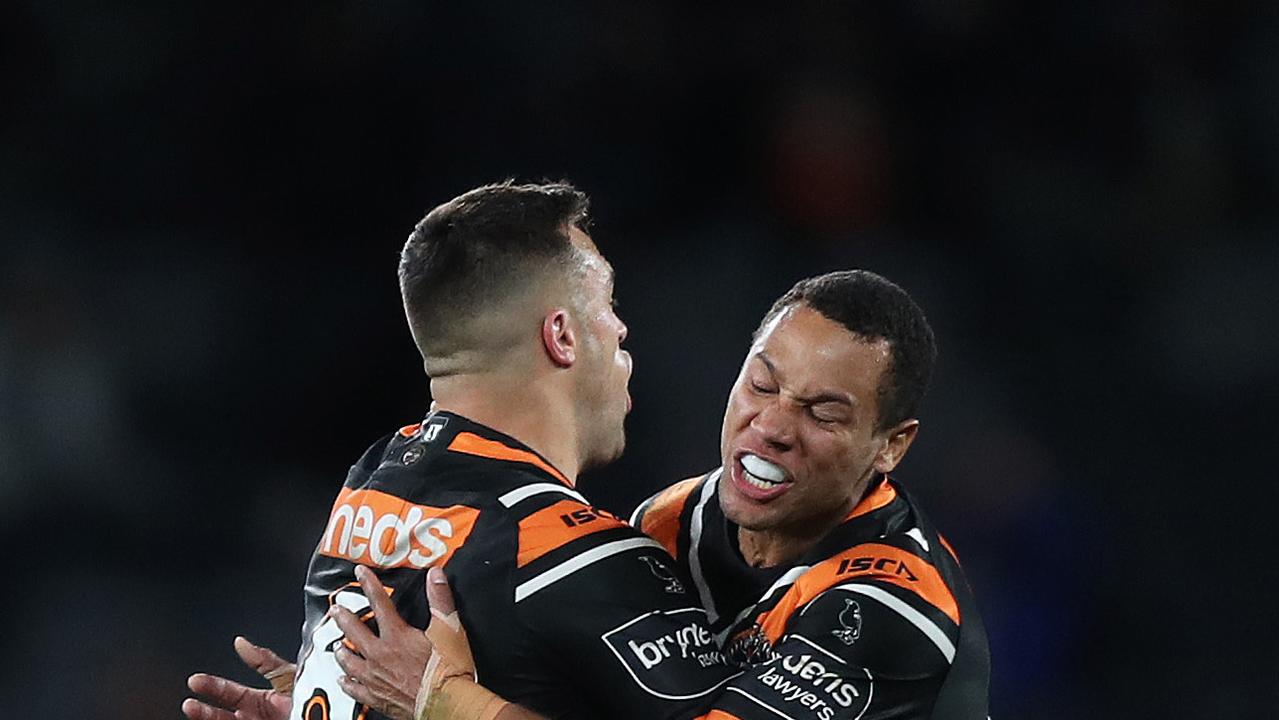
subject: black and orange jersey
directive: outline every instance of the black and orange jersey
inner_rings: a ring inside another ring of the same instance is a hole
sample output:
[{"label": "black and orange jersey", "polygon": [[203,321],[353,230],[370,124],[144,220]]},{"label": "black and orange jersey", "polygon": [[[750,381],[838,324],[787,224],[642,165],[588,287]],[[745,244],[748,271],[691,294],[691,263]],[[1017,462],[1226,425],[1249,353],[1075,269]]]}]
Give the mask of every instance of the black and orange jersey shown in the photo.
[{"label": "black and orange jersey", "polygon": [[630,521],[662,543],[689,575],[727,660],[746,669],[723,690],[707,717],[713,720],[743,719],[932,718],[939,720],[986,720],[990,653],[981,620],[953,551],[902,488],[888,478],[879,479],[843,521],[794,564],[762,569],[747,565],[737,544],[737,527],[722,514],[717,493],[720,470],[669,487],[639,506]]},{"label": "black and orange jersey", "polygon": [[343,639],[335,622],[326,618],[328,607],[337,603],[368,619],[370,606],[353,575],[356,563],[374,568],[406,622],[424,629],[430,620],[424,585],[426,568],[439,565],[448,577],[475,656],[478,680],[500,695],[552,718],[688,718],[704,711],[713,695],[733,674],[724,663],[693,590],[660,545],[612,515],[592,507],[549,462],[517,440],[453,414],[440,412],[379,441],[352,467],[312,559],[305,584],[305,619],[292,717],[304,720],[351,720],[379,715],[355,702],[336,685],[341,672],[332,653]]}]

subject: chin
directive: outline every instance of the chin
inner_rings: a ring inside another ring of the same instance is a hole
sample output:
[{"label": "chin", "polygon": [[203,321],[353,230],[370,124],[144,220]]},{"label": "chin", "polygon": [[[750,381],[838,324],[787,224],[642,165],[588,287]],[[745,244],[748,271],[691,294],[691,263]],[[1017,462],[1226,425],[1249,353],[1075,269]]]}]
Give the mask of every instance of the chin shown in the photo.
[{"label": "chin", "polygon": [[601,447],[597,452],[593,453],[585,459],[582,466],[582,470],[586,470],[593,469],[605,466],[617,460],[622,456],[625,446],[625,438],[623,436],[607,447]]},{"label": "chin", "polygon": [[624,453],[625,447],[625,441],[623,437],[617,442],[612,451],[608,454],[607,458],[604,462],[605,464],[613,462],[621,458]]},{"label": "chin", "polygon": [[730,496],[721,489],[720,496],[721,509],[727,519],[741,528],[753,531],[761,531],[768,530],[776,526],[775,518],[771,517],[774,513],[770,512],[768,508],[756,508],[750,507],[750,501],[735,495]]}]

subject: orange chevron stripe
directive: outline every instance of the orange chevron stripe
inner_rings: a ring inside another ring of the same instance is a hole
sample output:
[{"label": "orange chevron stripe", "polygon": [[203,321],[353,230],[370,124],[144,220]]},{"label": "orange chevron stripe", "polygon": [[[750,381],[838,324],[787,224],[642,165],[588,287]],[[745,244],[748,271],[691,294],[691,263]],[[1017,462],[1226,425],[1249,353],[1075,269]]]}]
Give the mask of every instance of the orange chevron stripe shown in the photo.
[{"label": "orange chevron stripe", "polygon": [[458,434],[450,444],[447,450],[493,459],[531,464],[554,476],[568,487],[574,487],[573,483],[558,470],[534,453],[510,447],[500,442],[486,439],[468,432]]},{"label": "orange chevron stripe", "polygon": [[626,523],[602,511],[597,510],[574,500],[563,500],[527,516],[519,522],[519,545],[517,557],[517,567],[523,567],[544,555],[578,538],[613,528],[627,527]]},{"label": "orange chevron stripe", "polygon": [[877,543],[867,543],[855,546],[813,566],[796,581],[773,609],[760,614],[757,620],[770,640],[777,642],[783,634],[787,623],[792,615],[819,595],[834,586],[852,580],[872,580],[889,583],[910,591],[937,608],[958,625],[960,618],[956,600],[936,569],[923,558],[895,547]]},{"label": "orange chevron stripe", "polygon": [[663,545],[673,558],[677,556],[677,541],[680,528],[680,517],[688,498],[701,478],[697,477],[684,480],[669,487],[659,493],[641,519],[639,529]]},{"label": "orange chevron stripe", "polygon": [[898,497],[896,491],[885,478],[873,489],[865,495],[844,519],[848,520],[871,512],[887,505]]}]

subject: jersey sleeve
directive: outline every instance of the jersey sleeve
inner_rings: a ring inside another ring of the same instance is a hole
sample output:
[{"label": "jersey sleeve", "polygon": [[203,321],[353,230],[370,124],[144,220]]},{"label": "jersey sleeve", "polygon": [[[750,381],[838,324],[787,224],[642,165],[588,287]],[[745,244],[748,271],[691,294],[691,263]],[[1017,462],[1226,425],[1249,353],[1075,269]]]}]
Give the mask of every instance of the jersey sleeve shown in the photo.
[{"label": "jersey sleeve", "polygon": [[798,720],[831,720],[869,716],[926,718],[954,656],[959,626],[928,601],[885,582],[866,580],[833,587],[823,592],[792,616],[781,639],[774,645],[772,660],[748,669],[724,688],[707,720],[775,720],[780,716]]},{"label": "jersey sleeve", "polygon": [[658,541],[673,558],[678,556],[678,539],[683,513],[689,497],[698,487],[705,475],[681,481],[658,492],[644,501],[635,509],[630,517],[629,524]]},{"label": "jersey sleeve", "polygon": [[577,502],[563,501],[521,520],[519,557],[515,589],[515,616],[535,639],[542,661],[557,668],[568,684],[566,690],[586,697],[608,717],[652,719],[693,717],[705,711],[714,696],[737,672],[726,667],[703,610],[698,606],[688,584],[660,544],[613,517]]}]

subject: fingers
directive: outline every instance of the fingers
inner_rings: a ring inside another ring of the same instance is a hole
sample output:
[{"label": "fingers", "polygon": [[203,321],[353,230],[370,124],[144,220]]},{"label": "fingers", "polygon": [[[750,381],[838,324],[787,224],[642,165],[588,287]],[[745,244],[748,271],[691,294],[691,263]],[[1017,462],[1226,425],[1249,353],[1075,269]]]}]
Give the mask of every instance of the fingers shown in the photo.
[{"label": "fingers", "polygon": [[192,691],[206,697],[219,704],[233,707],[239,704],[251,689],[245,686],[218,676],[201,673],[189,676],[188,686]]},{"label": "fingers", "polygon": [[453,596],[444,573],[439,567],[433,567],[428,570],[427,576],[426,591],[429,604],[433,611],[437,610],[444,615],[449,615],[457,611]]},{"label": "fingers", "polygon": [[391,600],[385,587],[373,572],[366,567],[358,564],[355,569],[355,575],[361,586],[366,597],[370,603],[382,634],[407,625],[400,616]]},{"label": "fingers", "polygon": [[339,646],[335,653],[335,659],[346,675],[351,676],[361,682],[370,681],[368,663],[363,657],[353,652],[344,646]]},{"label": "fingers", "polygon": [[188,698],[183,701],[181,708],[184,715],[191,720],[236,720],[235,714],[229,711],[214,707],[193,698]]},{"label": "fingers", "polygon": [[381,712],[381,701],[369,691],[367,687],[345,675],[338,678],[339,685],[345,693],[358,702]]},{"label": "fingers", "polygon": [[296,669],[294,664],[285,660],[269,649],[256,645],[242,636],[237,636],[234,641],[234,648],[242,661],[271,683],[273,689],[283,692],[291,690]]},{"label": "fingers", "polygon": [[329,611],[350,644],[361,654],[366,656],[378,646],[378,637],[350,611],[343,607],[335,605]]}]

